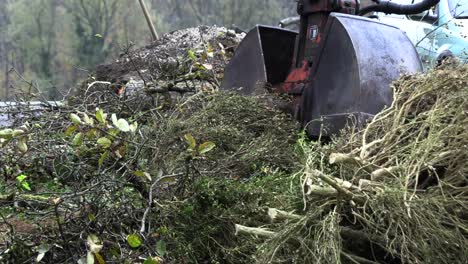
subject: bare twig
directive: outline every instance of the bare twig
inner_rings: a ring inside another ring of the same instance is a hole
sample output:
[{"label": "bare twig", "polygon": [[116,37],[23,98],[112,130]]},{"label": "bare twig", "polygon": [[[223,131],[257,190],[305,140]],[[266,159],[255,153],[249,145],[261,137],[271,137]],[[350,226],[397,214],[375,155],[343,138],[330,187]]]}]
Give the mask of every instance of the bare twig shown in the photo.
[{"label": "bare twig", "polygon": [[148,198],[148,204],[143,216],[141,220],[141,223],[140,234],[144,235],[146,228],[146,224],[145,224],[147,216],[153,206],[153,189],[155,188],[157,184],[163,180],[166,180],[175,177],[179,175],[170,175],[162,176],[163,171],[159,171],[159,173],[158,177],[153,183],[150,188]]},{"label": "bare twig", "polygon": [[64,246],[67,250],[70,257],[70,258],[75,259],[74,255],[72,251],[69,246],[69,244],[65,236],[65,235],[62,224],[61,224],[59,211],[58,209],[61,203],[61,201],[59,201],[55,204],[54,208],[55,216],[55,220],[57,224],[59,232],[59,233],[64,244]]}]

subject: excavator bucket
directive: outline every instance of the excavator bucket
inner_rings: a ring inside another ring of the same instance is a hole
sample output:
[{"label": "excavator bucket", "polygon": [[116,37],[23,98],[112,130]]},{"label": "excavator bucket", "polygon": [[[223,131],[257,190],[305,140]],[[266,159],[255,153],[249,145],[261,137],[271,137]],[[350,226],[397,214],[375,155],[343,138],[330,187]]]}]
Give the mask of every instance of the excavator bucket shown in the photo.
[{"label": "excavator bucket", "polygon": [[299,112],[300,119],[310,135],[330,135],[334,134],[347,125],[363,125],[365,121],[382,110],[386,106],[390,106],[393,98],[391,83],[404,74],[413,74],[422,70],[421,62],[415,48],[406,35],[400,29],[366,18],[336,13],[331,13],[329,20],[328,37],[321,52],[319,61],[313,79],[304,90]]},{"label": "excavator bucket", "polygon": [[[294,49],[302,43],[295,43],[297,34],[292,31],[272,27],[258,26],[248,33],[237,49],[235,54],[225,71],[225,77],[221,89],[238,89],[245,94],[254,94],[257,88],[270,84],[275,87],[294,86],[302,89],[282,89],[287,93],[295,96],[291,108],[310,136],[322,135],[327,136],[335,134],[347,125],[361,125],[384,108],[391,105],[393,97],[391,83],[404,74],[412,74],[422,70],[421,62],[415,48],[403,31],[395,27],[380,23],[374,20],[357,16],[335,13],[331,13],[327,21],[327,25],[321,34],[322,42],[319,54],[303,59],[312,67],[300,68],[290,69],[299,58],[294,58]],[[310,43],[313,39],[298,40]]]},{"label": "excavator bucket", "polygon": [[235,55],[225,69],[224,79],[221,88],[225,90],[237,89],[244,94],[251,94],[255,92],[257,87],[263,88],[265,84],[275,84],[283,82],[286,78],[290,70],[294,49],[295,41],[297,34],[296,32],[275,27],[263,26],[256,26],[245,37],[236,50]]}]

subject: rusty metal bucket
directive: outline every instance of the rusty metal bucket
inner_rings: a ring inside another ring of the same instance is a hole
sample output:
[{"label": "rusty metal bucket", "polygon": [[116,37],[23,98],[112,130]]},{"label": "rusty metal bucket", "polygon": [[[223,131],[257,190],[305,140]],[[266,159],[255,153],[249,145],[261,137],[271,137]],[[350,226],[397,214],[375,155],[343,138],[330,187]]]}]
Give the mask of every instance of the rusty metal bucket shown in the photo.
[{"label": "rusty metal bucket", "polygon": [[313,78],[304,90],[300,107],[300,120],[311,135],[328,135],[335,134],[346,125],[362,125],[366,120],[379,112],[386,106],[390,106],[393,99],[391,84],[403,74],[412,74],[422,71],[422,65],[415,48],[405,33],[398,28],[381,23],[377,21],[361,17],[335,13],[331,13],[329,19],[328,36],[322,50],[316,71],[312,74]]},{"label": "rusty metal bucket", "polygon": [[295,41],[297,34],[296,32],[275,27],[263,26],[256,26],[245,37],[238,47],[233,57],[225,69],[224,78],[221,89],[226,90],[238,90],[244,94],[253,94],[258,87],[263,88],[266,83],[273,85],[284,81],[288,74],[292,63]]},{"label": "rusty metal bucket", "polygon": [[[320,135],[328,136],[338,133],[345,125],[360,125],[387,106],[391,105],[393,98],[391,84],[403,74],[412,74],[422,70],[421,62],[415,48],[406,35],[400,29],[363,17],[335,13],[331,13],[324,34],[324,43],[320,53],[309,63],[315,65],[313,69],[305,79],[300,81],[305,85],[302,94],[295,94],[301,100],[295,100],[294,111],[296,117],[311,136]],[[272,27],[258,26],[249,32],[238,48],[233,58],[226,68],[222,89],[229,90],[238,90],[245,95],[255,93],[258,87],[264,87],[267,82],[274,86],[285,81],[292,67],[295,43],[297,34],[293,31]]]}]

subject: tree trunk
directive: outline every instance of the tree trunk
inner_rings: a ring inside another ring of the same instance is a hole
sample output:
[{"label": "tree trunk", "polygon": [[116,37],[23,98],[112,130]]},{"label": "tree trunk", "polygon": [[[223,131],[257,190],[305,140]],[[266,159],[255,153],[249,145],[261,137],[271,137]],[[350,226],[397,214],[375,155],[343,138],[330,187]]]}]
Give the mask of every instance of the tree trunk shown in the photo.
[{"label": "tree trunk", "polygon": [[9,82],[9,64],[10,64],[9,60],[9,56],[8,49],[7,45],[4,45],[4,49],[5,65],[5,78],[4,83],[5,95],[5,99],[9,98],[10,93]]}]

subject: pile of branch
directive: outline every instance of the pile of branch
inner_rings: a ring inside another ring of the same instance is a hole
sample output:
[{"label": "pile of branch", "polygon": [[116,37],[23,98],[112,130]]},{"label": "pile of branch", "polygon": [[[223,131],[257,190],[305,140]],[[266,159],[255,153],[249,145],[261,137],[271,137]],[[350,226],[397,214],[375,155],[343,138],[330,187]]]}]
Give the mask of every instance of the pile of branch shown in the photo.
[{"label": "pile of branch", "polygon": [[305,210],[299,214],[270,209],[269,214],[272,221],[282,220],[283,224],[271,224],[271,229],[236,226],[237,232],[266,238],[259,252],[258,260],[274,263],[294,260],[309,263],[465,263],[468,259],[468,217],[467,213],[468,135],[465,130],[468,126],[468,66],[445,67],[431,71],[426,75],[406,76],[394,84],[394,103],[375,117],[363,131],[356,132],[350,129],[328,146],[313,144],[307,148],[309,155],[303,176],[301,190],[304,194]]},{"label": "pile of branch", "polygon": [[[18,261],[27,262],[43,254],[44,262],[76,262],[88,254],[90,247],[85,238],[96,236],[107,245],[102,251],[92,253],[107,261],[132,260],[157,256],[166,258],[185,257],[181,252],[169,247],[171,256],[164,252],[154,252],[154,248],[162,243],[176,245],[181,237],[173,237],[173,232],[188,233],[188,228],[181,222],[171,220],[185,211],[181,208],[170,210],[173,200],[185,201],[196,194],[195,183],[200,178],[220,178],[235,179],[251,177],[265,169],[283,171],[293,170],[298,157],[291,153],[295,130],[295,122],[282,113],[272,109],[269,104],[255,97],[245,97],[235,94],[213,93],[201,93],[191,97],[181,105],[165,109],[152,109],[145,114],[128,112],[129,117],[95,108],[102,106],[93,102],[75,105],[75,109],[64,107],[59,109],[52,115],[44,114],[33,118],[25,118],[24,126],[0,129],[0,234],[0,262]],[[141,244],[137,249],[132,248],[126,238],[133,234],[139,237]],[[171,232],[154,237],[161,226],[166,226]],[[125,109],[125,105],[117,101],[113,107]],[[44,256],[43,247],[49,248]],[[115,247],[122,253],[115,254]]]}]

